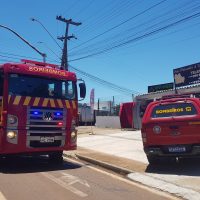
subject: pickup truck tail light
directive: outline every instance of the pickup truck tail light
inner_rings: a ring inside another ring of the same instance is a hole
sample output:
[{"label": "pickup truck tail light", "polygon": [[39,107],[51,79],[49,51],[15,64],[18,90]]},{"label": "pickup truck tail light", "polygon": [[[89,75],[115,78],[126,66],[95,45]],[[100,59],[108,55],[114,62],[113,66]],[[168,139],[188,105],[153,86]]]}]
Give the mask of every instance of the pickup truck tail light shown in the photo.
[{"label": "pickup truck tail light", "polygon": [[153,132],[156,134],[160,134],[161,132],[161,127],[156,125],[156,126],[153,127]]}]

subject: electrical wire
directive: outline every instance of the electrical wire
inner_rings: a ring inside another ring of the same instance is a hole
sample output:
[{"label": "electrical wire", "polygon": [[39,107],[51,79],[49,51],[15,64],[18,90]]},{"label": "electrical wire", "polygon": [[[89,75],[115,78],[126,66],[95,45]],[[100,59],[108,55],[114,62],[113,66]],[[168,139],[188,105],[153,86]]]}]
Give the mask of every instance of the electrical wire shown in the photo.
[{"label": "electrical wire", "polygon": [[[181,14],[169,18],[161,21],[157,23],[140,30],[135,33],[131,33],[132,31],[137,30],[143,26],[150,24],[152,22],[157,20],[165,15],[172,13],[175,9],[177,12],[178,8],[178,7],[168,11],[161,15],[150,19],[143,23],[124,31],[124,33],[119,33],[116,35],[112,35],[112,36],[108,38],[92,44],[79,50],[69,54],[70,56],[70,57],[77,54],[81,55],[81,52],[84,52],[84,54],[92,52],[97,51],[103,48],[102,46],[106,46],[108,47],[116,44],[113,43],[121,43],[132,37],[150,30],[152,28],[160,25],[164,25],[164,23],[169,22],[173,19],[175,19],[181,16],[182,13],[179,13]],[[126,37],[124,36],[126,32],[131,34],[130,35]],[[186,11],[191,14],[192,10],[191,10]],[[181,5],[181,8],[186,5],[189,5],[187,4],[183,5]],[[188,14],[185,11],[184,15]],[[96,47],[100,44],[100,47]],[[110,42],[113,40],[114,40],[112,43]],[[118,38],[122,38],[121,40]],[[194,8],[197,9],[198,7]]]},{"label": "electrical wire", "polygon": [[96,39],[101,36],[121,26],[130,21],[143,14],[156,7],[165,2],[167,0],[164,0],[160,1],[160,2],[153,5],[139,13],[133,16],[118,24],[110,28],[102,33],[97,35],[94,37],[93,37],[77,46],[72,48],[71,50],[81,46],[95,39]]},{"label": "electrical wire", "polygon": [[9,55],[7,56],[12,56],[12,58],[16,58],[15,57],[18,59],[25,58],[31,59],[35,59],[35,60],[39,58],[32,57],[28,56],[30,57],[27,56],[15,54],[6,52],[1,52],[0,50],[0,54]]},{"label": "electrical wire", "polygon": [[144,34],[128,40],[126,41],[112,46],[104,49],[100,51],[95,52],[91,54],[89,54],[85,56],[74,59],[69,60],[69,62],[71,62],[84,59],[87,58],[102,54],[112,50],[129,44],[143,39],[147,37],[149,37],[155,34],[160,33],[160,32],[168,29],[178,25],[179,24],[186,22],[189,20],[196,18],[200,16],[200,12],[199,12],[197,13],[196,13],[187,17],[181,19],[165,26],[158,28]]},{"label": "electrical wire", "polygon": [[[108,88],[118,92],[129,96],[133,94],[138,94],[140,93],[126,88],[124,87],[119,86],[110,82],[109,82],[97,77],[90,74],[70,65],[71,70],[72,69],[79,74],[80,74],[85,77],[88,78],[93,81]],[[16,61],[17,57],[1,55],[0,53],[0,57],[2,57],[3,59],[0,58],[0,61],[7,62],[9,62],[14,63],[12,62],[21,63],[18,61]],[[59,59],[59,56],[58,57]],[[57,61],[56,62],[57,64]]]},{"label": "electrical wire", "polygon": [[[130,10],[131,10],[131,8],[137,4],[143,2],[140,0],[139,2],[135,3],[136,2],[132,0],[131,2],[127,1],[123,1],[117,2],[117,0],[115,5],[114,3],[114,6],[112,1],[111,8],[107,7],[109,6],[103,6],[106,8],[102,9],[99,9],[102,11],[103,10],[105,14],[103,15],[101,14],[99,17],[95,18],[93,17],[97,15],[95,13],[92,18],[88,18],[95,22],[91,25],[92,24],[88,23],[91,20],[86,20],[86,22],[84,24],[86,23],[86,24],[83,28],[78,30],[78,34],[84,35],[83,34],[87,35],[87,33],[90,33],[95,31],[96,29],[96,23],[100,27],[104,26],[114,20],[116,21],[116,18],[122,15]],[[99,12],[101,13],[103,12]]]},{"label": "electrical wire", "polygon": [[139,92],[132,90],[128,89],[124,87],[119,86],[115,84],[104,80],[88,73],[74,67],[70,65],[69,65],[71,69],[72,69],[85,77],[86,77],[94,81],[95,81],[95,82],[110,88],[121,93],[129,95],[135,94],[139,94]]}]

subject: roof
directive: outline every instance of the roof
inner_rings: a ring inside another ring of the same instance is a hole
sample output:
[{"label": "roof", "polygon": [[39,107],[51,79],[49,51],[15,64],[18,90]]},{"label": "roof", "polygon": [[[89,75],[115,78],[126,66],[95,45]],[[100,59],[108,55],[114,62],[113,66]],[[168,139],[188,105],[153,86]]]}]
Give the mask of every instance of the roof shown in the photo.
[{"label": "roof", "polygon": [[[169,90],[165,90],[156,92],[149,93],[138,95],[135,97],[137,102],[137,100],[140,100],[145,99],[149,99],[160,98],[165,95],[170,95],[175,94],[175,90],[173,89]],[[196,94],[194,93],[200,93],[200,85],[192,85],[190,86],[183,87],[181,88],[177,88],[178,95],[179,94],[192,93]]]},{"label": "roof", "polygon": [[53,78],[57,78],[71,80],[76,80],[76,75],[74,72],[70,72],[62,69],[57,65],[46,63],[39,62],[35,61],[26,60],[22,60],[22,63],[6,63],[0,66],[5,69],[3,70],[8,73],[16,73],[32,75],[47,77]]}]

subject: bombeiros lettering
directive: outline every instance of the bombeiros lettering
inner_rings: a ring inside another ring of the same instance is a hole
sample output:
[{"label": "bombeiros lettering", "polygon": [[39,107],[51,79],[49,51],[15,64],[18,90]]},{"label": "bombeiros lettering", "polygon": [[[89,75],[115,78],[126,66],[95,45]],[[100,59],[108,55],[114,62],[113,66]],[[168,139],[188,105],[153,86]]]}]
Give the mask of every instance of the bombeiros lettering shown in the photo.
[{"label": "bombeiros lettering", "polygon": [[177,113],[186,111],[187,112],[191,112],[192,111],[192,107],[187,107],[185,108],[178,108],[164,109],[156,110],[156,114],[173,113]]},{"label": "bombeiros lettering", "polygon": [[32,72],[39,72],[52,74],[64,76],[66,75],[64,71],[60,71],[55,69],[50,68],[46,68],[31,66],[29,66],[28,70]]},{"label": "bombeiros lettering", "polygon": [[189,107],[184,108],[187,110],[185,111],[191,112],[193,110],[191,109],[193,108]]}]

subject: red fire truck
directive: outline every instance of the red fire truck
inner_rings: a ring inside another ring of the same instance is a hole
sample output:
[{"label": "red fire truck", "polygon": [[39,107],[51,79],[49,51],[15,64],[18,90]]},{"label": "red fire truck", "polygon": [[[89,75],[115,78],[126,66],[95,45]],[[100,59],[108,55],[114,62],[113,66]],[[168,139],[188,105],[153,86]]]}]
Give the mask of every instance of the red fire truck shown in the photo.
[{"label": "red fire truck", "polygon": [[[75,73],[63,70],[56,65],[33,61],[27,60],[22,60],[22,63],[7,63],[0,66],[0,157],[25,154],[32,155],[36,154],[43,155],[49,155],[50,160],[57,161],[62,160],[62,156],[63,150],[72,150],[76,149],[77,145],[76,141],[77,137],[77,132],[76,128],[78,117],[78,104],[77,79]],[[86,93],[85,83],[83,81],[79,83],[80,91],[80,98],[84,98]]]}]

